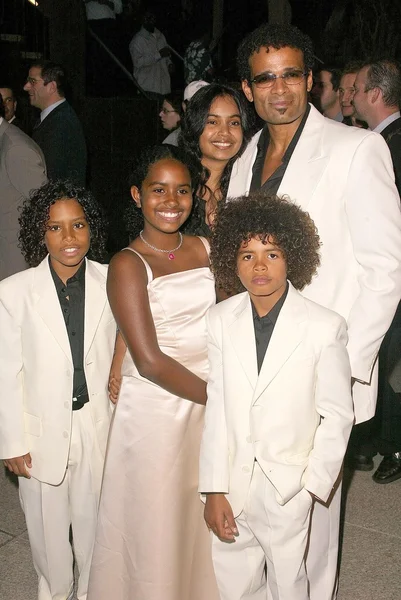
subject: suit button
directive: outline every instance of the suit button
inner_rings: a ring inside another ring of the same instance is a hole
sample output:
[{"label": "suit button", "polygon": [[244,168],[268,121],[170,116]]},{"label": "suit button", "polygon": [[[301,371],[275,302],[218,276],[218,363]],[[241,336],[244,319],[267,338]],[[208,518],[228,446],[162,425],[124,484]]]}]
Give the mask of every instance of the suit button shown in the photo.
[{"label": "suit button", "polygon": [[70,408],[70,404],[69,402],[65,402],[64,405],[65,408],[68,409]]},{"label": "suit button", "polygon": [[63,432],[63,437],[66,438],[70,437],[69,436],[69,433],[66,431]]},{"label": "suit button", "polygon": [[248,443],[252,443],[252,438],[249,434],[249,436],[247,436],[246,440]]},{"label": "suit button", "polygon": [[248,466],[244,466],[243,465],[242,470],[244,473],[248,473],[250,472],[250,468]]}]

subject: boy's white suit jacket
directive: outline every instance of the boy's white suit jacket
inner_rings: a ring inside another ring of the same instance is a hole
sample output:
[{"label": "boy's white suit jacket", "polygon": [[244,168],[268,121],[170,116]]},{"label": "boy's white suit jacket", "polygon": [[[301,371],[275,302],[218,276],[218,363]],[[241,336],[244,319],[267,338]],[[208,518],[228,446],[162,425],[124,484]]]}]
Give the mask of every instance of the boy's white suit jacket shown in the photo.
[{"label": "boy's white suit jacket", "polygon": [[[380,134],[346,126],[324,117],[312,105],[305,126],[283,177],[278,193],[287,195],[311,216],[317,226],[321,241],[321,265],[311,284],[302,291],[303,295],[341,314],[347,320],[349,340],[348,347],[353,377],[357,379],[353,389],[356,422],[361,422],[374,417],[377,393],[376,360],[381,342],[391,322],[401,296],[401,217],[398,192],[395,186],[391,157],[387,145]],[[242,157],[237,160],[233,167],[228,196],[235,197],[248,193],[252,177],[252,167],[256,157],[260,131],[251,141]]]},{"label": "boy's white suit jacket", "polygon": [[210,310],[207,316],[210,370],[208,383],[205,427],[201,444],[199,492],[226,492],[236,517],[240,513],[246,500],[255,458],[277,491],[277,501],[283,505],[304,487],[324,501],[328,498],[340,471],[354,417],[352,404],[350,364],[346,347],[347,338],[345,321],[337,314],[305,298],[290,285],[287,297],[278,318],[258,377],[254,325],[250,299],[247,292],[226,300]]},{"label": "boy's white suit jacket", "polygon": [[[0,458],[18,457],[30,452],[32,459],[31,475],[41,481],[55,485],[62,481],[67,465],[70,443],[72,419],[73,365],[69,340],[57,293],[46,256],[39,266],[16,274],[0,282]],[[111,414],[111,408],[107,392],[108,376],[114,349],[116,326],[107,298],[106,289],[107,266],[87,260],[85,283],[84,367],[90,400],[89,404],[101,450],[105,452]]]}]

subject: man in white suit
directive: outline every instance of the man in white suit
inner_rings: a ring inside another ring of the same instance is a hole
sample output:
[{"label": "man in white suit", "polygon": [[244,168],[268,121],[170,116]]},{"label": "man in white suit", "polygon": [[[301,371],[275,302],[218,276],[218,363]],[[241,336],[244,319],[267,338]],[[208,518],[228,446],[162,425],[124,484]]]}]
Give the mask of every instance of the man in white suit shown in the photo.
[{"label": "man in white suit", "polygon": [[114,346],[116,327],[107,299],[106,288],[107,267],[85,258],[90,243],[93,257],[100,257],[104,248],[104,229],[99,208],[90,193],[69,183],[58,182],[47,184],[35,193],[30,203],[26,202],[22,212],[20,242],[27,262],[35,267],[9,277],[0,283],[0,455],[8,469],[19,477],[20,497],[26,520],[34,564],[39,580],[38,600],[67,600],[73,595],[73,554],[68,534],[72,526],[74,554],[79,573],[77,592],[79,600],[85,600],[94,540],[103,465],[111,413],[107,390],[107,382]]},{"label": "man in white suit", "polygon": [[37,189],[47,181],[46,168],[44,156],[38,145],[20,129],[6,120],[2,99],[0,95],[0,280],[5,278],[17,272],[27,268],[27,264],[18,247],[18,237],[19,227],[18,222],[19,210],[24,200],[29,197],[31,191]]},{"label": "man in white suit", "polygon": [[[253,101],[258,114],[267,125],[254,136],[245,152],[233,166],[228,196],[235,197],[256,189],[288,195],[312,216],[322,241],[321,265],[315,278],[302,292],[305,296],[339,313],[347,320],[349,335],[348,350],[352,367],[354,405],[357,424],[370,419],[375,411],[377,388],[377,355],[382,340],[390,324],[401,294],[401,215],[390,154],[384,140],[378,134],[344,126],[322,116],[306,100],[312,85],[313,50],[310,39],[293,26],[263,25],[242,41],[238,51],[238,63],[243,90],[249,101]],[[330,600],[336,596],[336,582],[338,543],[338,515],[340,508],[340,487],[327,508],[323,503],[315,503],[310,544],[307,561],[311,600]],[[330,535],[321,534],[328,530]]]},{"label": "man in white suit", "polygon": [[[269,196],[259,192],[221,206],[213,238],[211,261],[217,284],[224,289],[237,289],[238,277],[246,291],[219,304],[207,314],[208,332],[209,371],[205,424],[200,457],[200,491],[206,493],[205,519],[213,533],[213,561],[222,600],[309,600],[305,561],[312,497],[327,502],[340,471],[353,421],[350,366],[346,348],[347,335],[344,318],[308,300],[296,291],[309,283],[319,263],[319,240],[311,218],[288,200]],[[264,574],[265,562],[267,566],[267,583]]]}]

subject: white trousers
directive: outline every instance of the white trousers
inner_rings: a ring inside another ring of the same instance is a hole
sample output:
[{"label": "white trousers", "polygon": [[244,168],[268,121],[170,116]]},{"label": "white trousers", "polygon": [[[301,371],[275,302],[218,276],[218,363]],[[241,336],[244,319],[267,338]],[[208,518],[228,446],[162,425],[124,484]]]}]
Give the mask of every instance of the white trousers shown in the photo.
[{"label": "white trousers", "polygon": [[338,556],[340,519],[342,483],[342,472],[336,484],[335,492],[327,506],[315,501],[312,513],[309,548],[307,555],[306,564],[310,588],[310,600],[333,600],[337,597],[338,579]]},{"label": "white trousers", "polygon": [[[63,482],[56,486],[50,485],[34,479],[19,478],[20,499],[25,516],[34,564],[39,579],[38,600],[68,600],[73,595],[73,554],[77,564],[79,575],[77,596],[79,600],[86,600],[89,572],[94,542],[103,464],[104,460],[99,448],[89,407],[87,403],[82,409],[73,412],[72,431],[68,464]],[[73,543],[73,551],[69,539],[70,526],[72,527]]]},{"label": "white trousers", "polygon": [[[283,506],[277,503],[275,489],[266,477],[257,462],[255,462],[249,493],[243,512],[236,519],[239,535],[233,543],[223,542],[213,535],[212,554],[213,562],[220,594],[222,600],[309,600],[308,587],[305,565],[305,554],[307,545],[312,499],[308,491],[303,490]],[[267,565],[267,583],[265,576],[265,565]]]}]

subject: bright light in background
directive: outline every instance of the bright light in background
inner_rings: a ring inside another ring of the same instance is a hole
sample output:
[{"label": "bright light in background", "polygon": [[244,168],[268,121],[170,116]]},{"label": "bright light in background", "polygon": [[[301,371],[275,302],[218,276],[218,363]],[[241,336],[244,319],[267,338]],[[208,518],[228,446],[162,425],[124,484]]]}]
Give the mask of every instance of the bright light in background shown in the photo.
[{"label": "bright light in background", "polygon": [[35,6],[38,6],[38,2],[35,0],[28,0],[29,2]]}]

